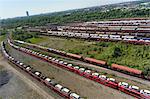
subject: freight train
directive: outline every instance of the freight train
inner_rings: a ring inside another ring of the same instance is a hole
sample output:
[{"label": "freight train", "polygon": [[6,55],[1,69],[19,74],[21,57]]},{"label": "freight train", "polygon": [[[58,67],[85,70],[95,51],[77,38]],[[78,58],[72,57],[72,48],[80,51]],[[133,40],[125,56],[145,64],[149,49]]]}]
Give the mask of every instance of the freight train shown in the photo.
[{"label": "freight train", "polygon": [[41,59],[50,63],[61,68],[63,68],[69,71],[77,74],[81,76],[94,81],[104,85],[121,91],[125,93],[133,96],[139,99],[150,99],[150,92],[149,90],[141,89],[137,86],[127,84],[129,83],[123,82],[119,82],[114,79],[115,78],[110,78],[104,75],[101,75],[97,72],[93,70],[86,68],[66,62],[67,61],[60,60],[56,58],[42,54],[39,52],[38,52],[25,48],[14,45],[9,39],[8,42],[13,48],[14,48],[23,52],[31,55]]},{"label": "freight train", "polygon": [[96,41],[100,40],[109,41],[121,41],[129,43],[138,44],[143,44],[150,45],[150,38],[142,37],[131,36],[127,36],[123,35],[125,36],[120,35],[110,34],[104,34],[84,33],[72,32],[68,32],[52,31],[48,31],[47,33],[43,32],[42,32],[39,34],[50,36],[56,36],[65,37],[76,38],[80,38],[88,40],[92,39],[90,40],[96,40]]},{"label": "freight train", "polygon": [[138,77],[141,77],[139,78],[150,80],[150,77],[148,76],[144,76],[143,72],[140,70],[135,69],[127,67],[128,66],[124,66],[113,63],[110,65],[108,65],[107,61],[99,60],[87,57],[83,57],[79,55],[65,52],[66,51],[61,51],[56,49],[50,48],[45,47],[29,43],[28,43],[21,41],[16,40],[14,41],[20,44],[24,44],[28,45],[29,48],[32,47],[42,50],[44,50],[44,51],[53,53],[67,57],[75,59],[86,62],[92,64],[102,66],[102,67],[117,71],[127,74]]},{"label": "freight train", "polygon": [[[104,25],[98,26],[90,26],[86,25],[88,26],[59,26],[59,29],[61,29],[61,31],[74,31],[85,32],[83,31],[88,32],[96,32],[94,33],[103,32],[113,32],[128,33],[147,33],[145,32],[150,33],[149,28],[150,25],[146,26],[120,26],[122,25],[118,26],[104,26],[106,25],[102,26]],[[143,28],[144,27],[146,28]]]},{"label": "freight train", "polygon": [[[44,35],[63,36],[69,37],[80,38],[89,39],[98,40],[102,39],[115,40],[121,40],[131,42],[129,41],[140,42],[138,43],[143,42],[150,42],[150,38],[147,37],[150,37],[150,27],[148,28],[138,28],[135,30],[144,31],[143,33],[133,32],[132,33],[128,32],[115,32],[111,31],[107,32],[105,30],[104,32],[105,28],[101,30],[103,30],[103,31],[99,32],[95,32],[97,33],[90,31],[91,32],[85,31],[86,32],[79,31],[75,31],[69,30],[71,31],[65,30],[63,30],[63,25],[62,27],[58,27],[58,30],[52,31],[54,30],[43,29],[45,30],[39,29],[34,29],[36,28],[28,29],[29,32],[39,32],[39,33]],[[120,28],[116,27],[117,28],[112,28],[112,30],[120,30]],[[121,28],[125,30],[127,29],[123,28]],[[94,29],[93,31],[95,31]]]},{"label": "freight train", "polygon": [[95,21],[89,22],[79,23],[75,23],[69,24],[62,26],[58,26],[59,28],[60,29],[64,31],[81,31],[79,32],[85,31],[87,32],[88,31],[97,33],[95,32],[116,32],[131,33],[150,33],[150,19],[145,19],[143,20],[121,20],[105,21]]},{"label": "freight train", "polygon": [[[91,22],[87,22],[83,23],[75,24],[74,23],[62,26],[55,26],[55,28],[47,26],[43,27],[35,27],[31,28],[31,27],[26,29],[26,31],[33,32],[39,32],[40,34],[52,36],[60,36],[78,38],[88,39],[97,40],[114,41],[122,41],[131,43],[136,44],[149,44],[150,42],[150,20],[148,19],[142,19],[144,20],[138,19],[140,20],[135,20],[113,21],[109,21]],[[128,25],[130,26],[125,26]]]},{"label": "freight train", "polygon": [[[5,48],[5,46],[3,42],[1,44],[3,55],[4,53],[5,58],[9,60],[9,61],[17,66],[26,72],[33,77],[39,81],[44,84],[52,90],[61,96],[68,99],[84,99],[82,98],[76,93],[70,90],[69,88],[65,87],[51,79],[45,76],[39,71],[35,70],[34,68],[29,65],[27,65],[17,60],[8,54]],[[16,46],[15,46],[13,47],[20,48]]]},{"label": "freight train", "polygon": [[132,19],[128,20],[123,20],[117,19],[117,20],[103,21],[98,21],[86,22],[87,25],[91,25],[102,26],[100,25],[105,26],[140,26],[138,27],[143,26],[149,26],[150,22],[150,20],[149,19],[137,20]]}]

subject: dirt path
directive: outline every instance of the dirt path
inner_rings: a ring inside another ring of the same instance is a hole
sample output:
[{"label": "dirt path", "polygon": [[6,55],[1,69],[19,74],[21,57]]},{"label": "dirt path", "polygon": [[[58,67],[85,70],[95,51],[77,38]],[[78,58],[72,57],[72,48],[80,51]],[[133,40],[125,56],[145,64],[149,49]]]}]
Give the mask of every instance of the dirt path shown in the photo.
[{"label": "dirt path", "polygon": [[44,99],[54,99],[54,97],[50,96],[50,95],[38,86],[31,80],[29,79],[24,75],[18,71],[9,64],[2,58],[0,60],[0,65],[6,66],[5,67],[9,70],[10,70],[15,73],[15,74],[21,78],[21,80],[22,80],[27,83],[30,87],[37,91],[38,93],[44,97]]}]

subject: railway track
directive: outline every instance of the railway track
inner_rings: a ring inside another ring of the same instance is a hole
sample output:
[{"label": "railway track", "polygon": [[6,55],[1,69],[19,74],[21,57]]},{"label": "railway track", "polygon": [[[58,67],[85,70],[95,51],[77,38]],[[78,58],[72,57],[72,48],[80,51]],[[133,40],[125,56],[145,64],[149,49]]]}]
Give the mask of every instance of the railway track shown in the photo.
[{"label": "railway track", "polygon": [[63,60],[68,62],[74,64],[81,66],[85,67],[83,68],[89,67],[87,68],[91,68],[95,70],[99,70],[101,73],[101,71],[105,71],[109,74],[119,75],[119,77],[121,77],[131,80],[133,80],[140,83],[147,85],[149,85],[150,83],[148,80],[146,80],[132,76],[121,73],[120,72],[111,70],[107,68],[103,68],[103,67],[91,64],[78,60],[64,56],[56,54],[57,53],[47,52],[47,50],[45,50],[38,48],[32,46],[27,43],[27,44],[24,45],[20,44],[16,44],[19,45],[22,47],[26,47],[25,48],[34,50],[35,51],[41,52],[42,54],[46,54],[46,55],[54,57],[60,59],[58,60]]},{"label": "railway track", "polygon": [[[28,49],[32,48],[40,50],[45,52],[54,54],[60,56],[64,58],[74,59],[80,61],[78,62],[82,62],[85,63],[83,62],[89,63],[95,65],[100,65],[103,69],[106,68],[105,70],[106,70],[110,69],[111,71],[114,70],[113,74],[115,72],[125,71],[124,70],[123,68],[122,71],[119,67],[117,69],[119,70],[120,69],[120,71],[116,71],[116,68],[113,68],[115,69],[109,67],[107,64],[107,62],[98,60],[96,60],[89,58],[84,58],[83,60],[83,57],[75,54],[67,53],[63,51],[58,50],[50,48],[48,48],[41,46],[33,44],[20,41],[15,40],[14,42],[18,42],[15,44],[20,44],[18,45],[22,44],[26,45],[26,48],[30,48]],[[127,71],[123,72],[119,73],[122,75],[122,73],[124,73],[126,76],[126,74],[130,76],[134,76],[135,78],[139,78],[143,81],[142,79],[146,80],[150,80],[146,78],[144,78],[143,74],[142,76],[142,71],[130,68],[127,68],[127,69],[131,71],[131,72]],[[136,73],[132,73],[132,70],[135,71],[139,72],[138,73],[134,72]],[[115,65],[119,66],[116,64],[111,64],[115,66]],[[126,69],[126,67],[124,68]]]},{"label": "railway track", "polygon": [[[112,88],[117,89],[125,93],[133,96],[137,98],[144,99],[149,99],[150,97],[146,95],[146,96],[143,94],[142,93],[139,89],[140,88],[136,89],[132,88],[132,86],[130,86],[130,89],[128,84],[124,82],[118,82],[114,79],[112,78],[108,78],[104,75],[100,75],[94,71],[89,70],[78,66],[73,66],[73,64],[70,64],[66,62],[59,60],[49,56],[47,56],[43,54],[21,47],[15,45],[9,41],[8,41],[10,45],[11,46],[16,49],[22,52],[26,53],[30,55],[41,59],[58,67],[63,68],[69,71],[77,74],[81,76],[94,81],[104,85]],[[140,91],[137,91],[138,90]]]},{"label": "railway track", "polygon": [[[99,41],[105,41],[109,42],[108,41],[114,42],[123,41],[121,42],[126,43],[138,45],[150,45],[150,38],[139,37],[127,35],[124,36],[120,35],[121,33],[116,35],[112,34],[106,34],[92,33],[76,32],[64,32],[60,31],[62,32],[58,31],[49,31],[47,32],[40,32],[39,35],[50,36],[62,37],[75,38],[83,39],[87,40],[88,38],[88,40]],[[111,32],[110,30],[109,32]]]},{"label": "railway track", "polygon": [[[2,46],[2,50],[3,54],[8,61],[20,68],[20,69],[24,71],[34,78],[38,81],[42,83],[49,88],[62,97],[66,98],[67,99],[84,99],[82,98],[77,94],[66,87],[65,87],[49,78],[41,73],[41,72],[36,70],[32,67],[29,65],[23,63],[17,60],[8,54],[6,50],[5,51],[4,43],[2,43],[1,46]],[[48,99],[54,99],[52,98],[54,97],[50,98]],[[47,94],[46,95],[47,97]]]},{"label": "railway track", "polygon": [[23,74],[21,73],[19,72],[21,71],[19,71],[14,68],[9,64],[7,63],[8,62],[3,59],[0,59],[0,65],[4,66],[9,70],[13,71],[13,73],[14,73],[22,79],[20,80],[22,80],[26,83],[32,88],[36,91],[39,92],[37,93],[45,98],[43,99],[56,99],[54,97],[50,95],[45,91],[37,85],[31,80]]}]

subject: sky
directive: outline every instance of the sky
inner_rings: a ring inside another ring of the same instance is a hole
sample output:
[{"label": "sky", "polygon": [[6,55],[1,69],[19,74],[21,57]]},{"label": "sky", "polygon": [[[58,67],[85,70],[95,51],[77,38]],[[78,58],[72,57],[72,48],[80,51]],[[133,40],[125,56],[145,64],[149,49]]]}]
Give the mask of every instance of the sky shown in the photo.
[{"label": "sky", "polygon": [[82,8],[94,6],[98,6],[108,4],[118,3],[122,2],[131,1],[136,1],[134,0],[0,0],[0,17],[1,19],[5,18],[9,18],[21,16],[25,16],[26,15],[26,11],[28,11],[30,15],[32,15],[46,13],[61,11],[73,9],[80,8]]}]

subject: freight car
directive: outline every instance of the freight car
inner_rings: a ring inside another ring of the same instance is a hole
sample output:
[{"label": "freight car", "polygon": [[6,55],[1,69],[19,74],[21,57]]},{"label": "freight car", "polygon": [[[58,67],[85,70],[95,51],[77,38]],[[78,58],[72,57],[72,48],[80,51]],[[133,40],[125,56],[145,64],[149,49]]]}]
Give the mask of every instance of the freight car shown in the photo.
[{"label": "freight car", "polygon": [[[48,56],[45,58],[46,55],[43,55],[37,54],[37,57],[41,57],[40,58],[54,64],[59,67],[64,68],[72,72],[74,72],[79,75],[83,77],[85,77],[89,79],[97,82],[106,86],[108,86],[119,90],[135,97],[140,99],[143,98],[141,99],[146,99],[150,98],[150,94],[148,90],[134,90],[134,87],[129,87],[132,86],[127,83],[123,82],[119,82],[119,83],[113,78],[109,78],[104,75],[100,75],[100,74],[94,71],[91,71],[91,69],[89,73],[87,73],[87,69],[89,71],[89,69],[71,64],[55,58],[49,58],[49,56]],[[30,53],[31,55],[33,52],[35,53],[34,51],[31,50],[28,54]],[[61,89],[61,85],[59,85],[56,87]],[[12,46],[13,48],[13,44],[11,44]],[[61,63],[59,62],[61,61]]]},{"label": "freight car", "polygon": [[[57,93],[61,96],[66,98],[69,99],[82,99],[79,95],[74,92],[73,92],[69,89],[65,87],[64,87],[58,83],[55,82],[49,78],[44,76],[43,75],[40,71],[35,70],[35,69],[28,65],[26,65],[23,63],[10,56],[7,52],[5,48],[5,46],[3,42],[1,44],[3,55],[4,53],[5,59],[6,57],[9,61],[17,66],[22,69],[30,75],[42,83],[43,83],[48,87]],[[10,45],[14,46],[13,44]]]},{"label": "freight car", "polygon": [[[52,36],[66,37],[79,38],[85,39],[98,40],[104,40],[108,41],[106,40],[113,41],[119,41],[121,40],[125,42],[136,44],[149,44],[150,42],[150,41],[148,37],[150,37],[150,31],[149,26],[133,27],[135,28],[129,27],[121,27],[123,26],[117,27],[119,26],[115,27],[110,26],[108,27],[97,27],[96,29],[92,29],[92,28],[93,27],[88,27],[87,26],[87,30],[84,31],[86,32],[81,31],[82,29],[86,29],[86,28],[78,27],[73,27],[67,26],[67,28],[71,28],[79,30],[77,31],[72,31],[72,29],[69,31],[52,31],[46,30],[43,32],[42,32],[38,30],[37,31],[38,33],[39,31],[41,35]],[[141,37],[141,40],[137,39],[137,37]],[[124,39],[123,36],[126,36],[127,39]],[[130,36],[134,36],[135,37],[131,39]],[[97,31],[95,30],[99,29],[102,31]],[[27,30],[32,32],[32,29]],[[66,26],[62,26],[63,29]],[[91,29],[93,30],[92,31],[88,31]]]},{"label": "freight car", "polygon": [[75,59],[82,59],[82,56],[75,54],[70,53],[66,53],[66,56],[68,56]]},{"label": "freight car", "polygon": [[84,61],[90,63],[98,65],[105,67],[107,67],[107,65],[106,61],[98,60],[91,58],[86,57],[85,59],[84,57]]},{"label": "freight car", "polygon": [[77,32],[79,33],[73,32],[64,32],[52,31],[48,31],[48,33],[40,33],[43,35],[48,35],[46,34],[53,36],[60,36],[67,37],[80,38],[88,40],[86,39],[96,40],[97,42],[97,40],[112,41],[122,41],[135,44],[145,44],[149,45],[150,43],[150,38],[142,37],[138,38],[140,37],[137,37],[137,32],[135,35],[131,35],[115,34],[111,35],[113,34],[98,34],[94,33],[96,34],[92,33],[83,33],[79,32],[81,33]]},{"label": "freight car", "polygon": [[142,77],[143,79],[143,75],[141,70],[139,70],[131,68],[124,66],[116,64],[112,64],[111,67],[111,69],[123,72],[127,73],[131,75],[137,76],[138,77]]},{"label": "freight car", "polygon": [[[91,31],[100,32],[124,32],[122,33],[126,32],[133,33],[139,32],[137,33],[142,33],[146,32],[150,33],[148,30],[143,30],[142,28],[142,31],[138,30],[135,29],[140,25],[137,26],[133,25],[128,25],[131,27],[132,26],[132,29],[129,28],[129,29],[120,28],[122,27],[128,27],[125,25],[126,26],[119,25],[121,26],[107,26],[103,25],[105,26],[101,25],[97,25],[99,26],[93,26],[95,27],[89,26],[71,26],[67,27],[69,26],[65,27],[62,27],[62,30],[65,31],[75,31],[83,32],[86,31],[84,32],[89,31],[93,32]],[[115,29],[117,27],[121,27],[119,28],[121,29]]]}]

